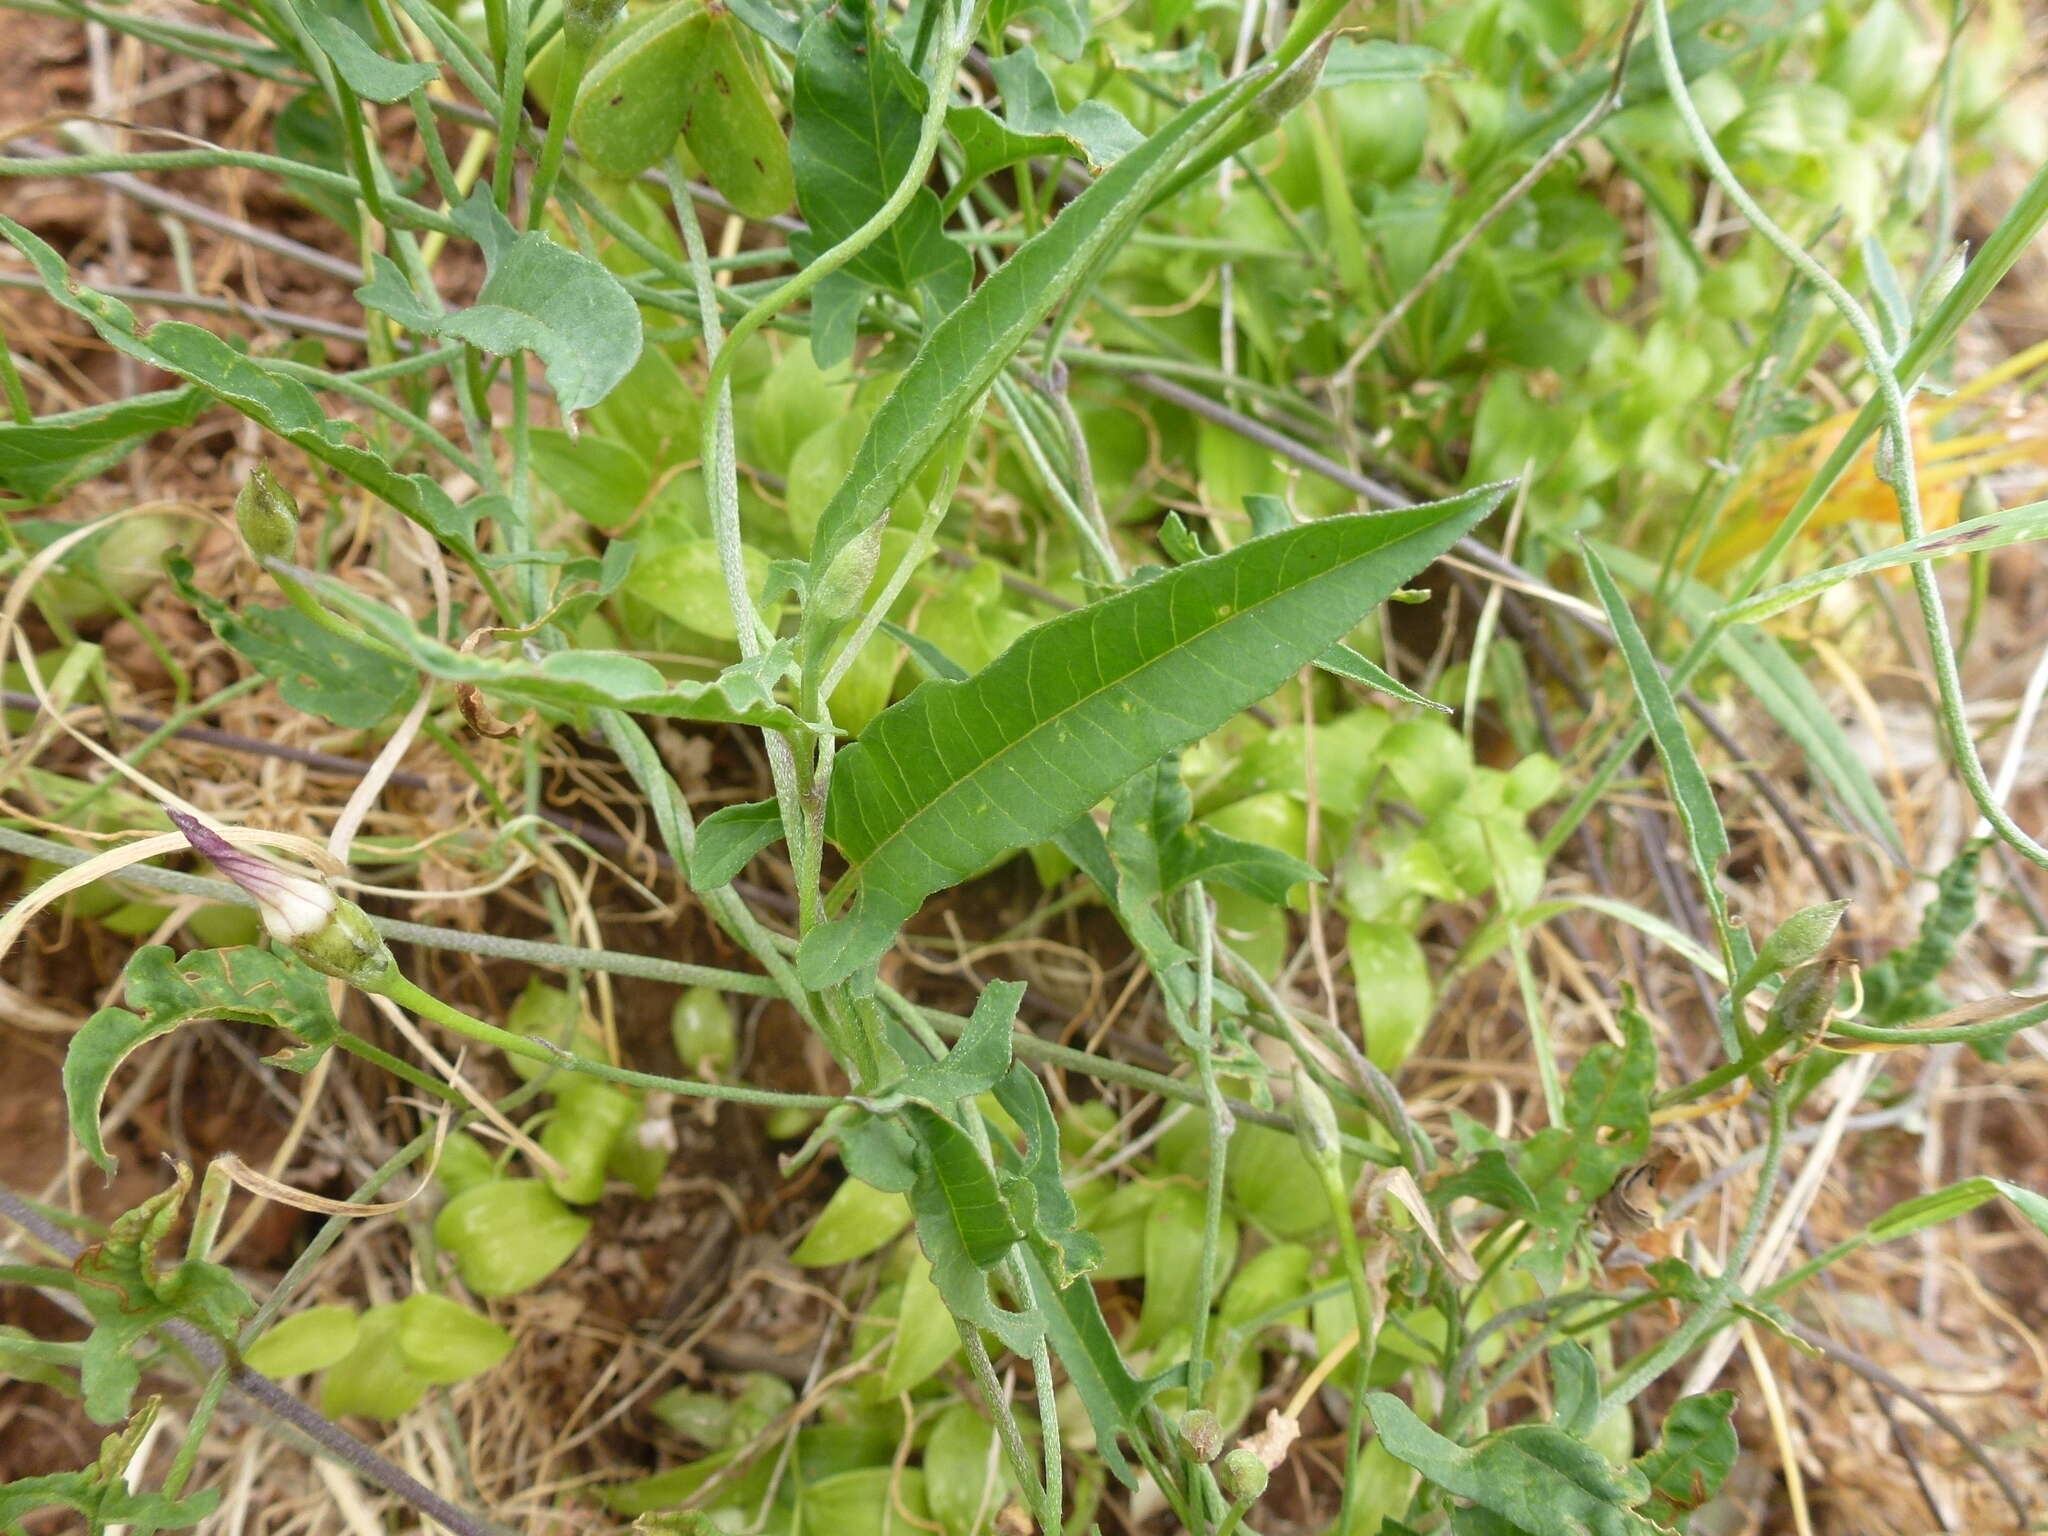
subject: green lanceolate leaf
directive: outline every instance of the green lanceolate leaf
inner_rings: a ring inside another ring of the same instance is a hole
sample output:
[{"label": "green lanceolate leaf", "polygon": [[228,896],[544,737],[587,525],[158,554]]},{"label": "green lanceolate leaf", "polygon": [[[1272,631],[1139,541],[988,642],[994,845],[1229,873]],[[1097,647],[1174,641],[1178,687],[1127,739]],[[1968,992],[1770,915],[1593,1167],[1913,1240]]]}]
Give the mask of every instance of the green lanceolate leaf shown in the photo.
[{"label": "green lanceolate leaf", "polygon": [[960,1038],[942,1059],[917,1066],[881,1096],[866,1103],[873,1113],[890,1113],[912,1102],[944,1112],[957,1102],[988,1091],[1011,1070],[1013,1025],[1025,988],[1024,983],[999,981],[985,987]]},{"label": "green lanceolate leaf", "polygon": [[[1135,1478],[1117,1442],[1119,1434],[1134,1431],[1148,1398],[1167,1382],[1139,1380],[1131,1372],[1104,1317],[1092,1283],[1084,1276],[1060,1286],[1039,1245],[1025,1244],[1021,1258],[1035,1295],[1041,1302],[1039,1313],[1049,1345],[1065,1370],[1089,1418],[1103,1463],[1127,1486],[1136,1487]],[[1042,1304],[1049,1295],[1058,1305]]]},{"label": "green lanceolate leaf", "polygon": [[238,611],[195,586],[190,560],[175,554],[165,562],[175,588],[199,612],[220,639],[278,685],[285,702],[348,729],[367,731],[404,709],[417,695],[416,675],[380,653],[352,643],[294,609],[251,604]]},{"label": "green lanceolate leaf", "polygon": [[488,275],[472,307],[444,312],[420,300],[388,257],[374,256],[376,276],[355,294],[365,306],[382,310],[411,331],[466,341],[498,356],[529,350],[540,358],[560,409],[569,414],[597,405],[631,370],[643,345],[639,308],[607,268],[535,231],[517,232],[481,188],[451,217],[482,249]]},{"label": "green lanceolate leaf", "polygon": [[[1831,789],[1843,809],[1898,858],[1902,840],[1886,803],[1863,756],[1848,739],[1833,714],[1777,637],[1762,629],[1738,626],[1724,630],[1717,641],[1717,655],[1804,753],[1811,770]],[[1668,593],[1686,622],[1701,631],[1710,624],[1718,600],[1711,588],[1693,579],[1673,583]],[[1602,543],[1597,546],[1602,560],[1639,591],[1652,590],[1658,575],[1656,564],[1633,552]]]},{"label": "green lanceolate leaf", "polygon": [[896,499],[1025,340],[1106,251],[1114,248],[1214,115],[1242,102],[1258,82],[1255,77],[1192,103],[1075,199],[1048,228],[1023,245],[963,303],[938,321],[870,425],[844,481],[822,513],[814,536],[810,564],[815,595],[845,587],[847,596],[836,606],[815,599],[806,611],[803,650],[808,668],[821,665],[825,641],[866,587],[866,579],[841,581],[836,567],[844,555],[851,566],[861,563],[850,547],[880,525]]},{"label": "green lanceolate leaf", "polygon": [[120,351],[196,385],[356,483],[424,527],[461,554],[474,554],[475,504],[457,506],[436,481],[423,474],[401,474],[377,454],[348,440],[358,430],[353,422],[328,417],[313,392],[297,380],[272,373],[208,330],[182,322],[160,321],[143,332],[128,305],[76,283],[55,250],[15,221],[0,215],[0,234],[30,259],[47,293],[66,309],[86,320],[103,339]]},{"label": "green lanceolate leaf", "polygon": [[583,650],[550,652],[537,660],[464,651],[432,637],[396,611],[338,581],[302,570],[299,578],[368,631],[405,654],[423,673],[447,681],[472,684],[497,701],[546,709],[613,708],[662,717],[748,724],[786,730],[799,724],[795,715],[773,697],[774,682],[789,669],[789,644],[784,642],[706,682],[670,682],[652,663],[618,652]]},{"label": "green lanceolate leaf", "polygon": [[1649,1480],[1636,1468],[1615,1469],[1587,1444],[1547,1425],[1526,1425],[1497,1434],[1467,1449],[1433,1431],[1400,1400],[1385,1392],[1370,1393],[1366,1403],[1384,1449],[1438,1487],[1491,1511],[1528,1536],[1654,1536],[1658,1528],[1632,1508],[1650,1497]]},{"label": "green lanceolate leaf", "polygon": [[1977,1175],[1899,1204],[1867,1225],[1863,1239],[1872,1242],[1892,1241],[1962,1215],[1992,1200],[2003,1199],[2022,1217],[2042,1233],[2048,1236],[2048,1196],[1997,1178]]},{"label": "green lanceolate leaf", "polygon": [[1893,568],[2037,540],[2048,535],[2048,500],[1992,513],[1890,548],[1818,571],[1764,591],[1720,612],[1719,618],[1726,623],[1757,623],[1813,598],[1841,582]]},{"label": "green lanceolate leaf", "polygon": [[1659,1444],[1637,1459],[1636,1465],[1650,1483],[1652,1492],[1643,1512],[1661,1524],[1682,1531],[1689,1514],[1717,1494],[1739,1454],[1739,1442],[1730,1418],[1736,1402],[1734,1393],[1726,1390],[1679,1399],[1666,1415]]},{"label": "green lanceolate leaf", "polygon": [[382,103],[396,102],[429,84],[440,76],[437,65],[390,61],[374,50],[355,30],[336,17],[323,14],[315,7],[307,7],[301,14],[307,32],[332,63],[351,92],[363,98]]},{"label": "green lanceolate leaf", "polygon": [[195,387],[187,386],[41,417],[26,424],[0,419],[0,488],[34,502],[48,501],[66,488],[106,471],[154,433],[187,427],[207,404],[207,396]]},{"label": "green lanceolate leaf", "polygon": [[[844,240],[883,207],[913,165],[921,115],[899,81],[904,71],[875,13],[865,4],[847,4],[824,8],[806,25],[795,61],[791,150],[797,203],[810,227],[798,255],[814,255]],[[971,253],[943,231],[939,198],[928,188],[921,188],[893,224],[840,270],[861,282],[914,299],[923,294],[940,314],[956,307],[966,298],[972,275]]]},{"label": "green lanceolate leaf", "polygon": [[1585,560],[1621,652],[1633,687],[1648,719],[1653,740],[1671,786],[1699,879],[1711,891],[1718,891],[1718,869],[1729,850],[1727,835],[1712,789],[1689,740],[1670,688],[1634,617],[1599,556],[1587,548]]},{"label": "green lanceolate leaf", "polygon": [[304,1045],[269,1058],[274,1064],[305,1072],[337,1037],[337,1025],[328,1007],[326,981],[288,954],[251,947],[196,951],[178,957],[167,946],[149,946],[135,952],[123,973],[125,1008],[111,1007],[98,1011],[72,1036],[62,1072],[71,1126],[81,1145],[101,1168],[111,1175],[117,1163],[105,1150],[99,1126],[99,1107],[110,1079],[125,1058],[140,1045],[197,1019],[218,1019],[277,1027],[296,1035]]},{"label": "green lanceolate leaf", "polygon": [[1282,905],[1295,885],[1323,882],[1325,876],[1313,866],[1277,849],[1226,834],[1208,826],[1189,827],[1167,845],[1164,872],[1168,889],[1176,889],[1196,879],[1230,886],[1274,905]]},{"label": "green lanceolate leaf", "polygon": [[957,883],[1007,851],[1058,835],[1130,777],[1269,694],[1497,506],[1504,488],[1486,487],[1429,507],[1331,518],[1248,542],[1035,628],[966,683],[926,683],[875,719],[836,764],[827,814],[828,833],[846,855],[858,895],[852,913],[807,935],[798,960],[811,985],[826,985],[876,958],[926,895]]}]

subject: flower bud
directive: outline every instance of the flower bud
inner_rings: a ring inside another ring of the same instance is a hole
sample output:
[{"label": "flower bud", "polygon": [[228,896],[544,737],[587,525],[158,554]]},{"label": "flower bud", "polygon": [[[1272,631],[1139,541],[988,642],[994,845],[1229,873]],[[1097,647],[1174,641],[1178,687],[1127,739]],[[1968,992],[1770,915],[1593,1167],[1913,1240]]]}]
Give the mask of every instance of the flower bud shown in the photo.
[{"label": "flower bud", "polygon": [[315,969],[366,990],[379,990],[396,969],[388,949],[358,905],[338,898],[325,879],[313,872],[289,869],[248,850],[238,848],[192,816],[172,809],[168,814],[190,845],[214,863],[221,873],[253,897],[268,935]]},{"label": "flower bud", "polygon": [[1259,1499],[1266,1490],[1271,1475],[1263,1460],[1253,1450],[1240,1446],[1223,1457],[1218,1472],[1218,1483],[1224,1493],[1233,1503],[1247,1505]]},{"label": "flower bud", "polygon": [[1843,964],[1839,958],[1830,957],[1801,967],[1787,978],[1773,1002],[1767,1017],[1768,1025],[1794,1038],[1807,1038],[1825,1028],[1833,1015]]},{"label": "flower bud", "polygon": [[1188,1413],[1181,1422],[1179,1429],[1180,1438],[1189,1455],[1205,1464],[1215,1460],[1221,1448],[1223,1428],[1216,1414],[1209,1409],[1197,1409]]},{"label": "flower bud", "polygon": [[267,466],[257,463],[235,500],[235,517],[246,547],[258,561],[268,558],[290,559],[296,552],[299,515],[295,499],[278,482]]}]

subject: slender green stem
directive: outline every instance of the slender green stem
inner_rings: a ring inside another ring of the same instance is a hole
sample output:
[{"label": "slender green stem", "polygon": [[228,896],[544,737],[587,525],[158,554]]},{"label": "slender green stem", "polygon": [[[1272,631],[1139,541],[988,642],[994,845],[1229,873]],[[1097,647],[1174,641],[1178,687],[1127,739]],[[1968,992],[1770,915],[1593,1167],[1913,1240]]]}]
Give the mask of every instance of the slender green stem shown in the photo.
[{"label": "slender green stem", "polygon": [[740,1086],[665,1077],[577,1057],[527,1036],[493,1026],[441,1001],[395,971],[380,991],[394,1002],[465,1037],[496,1046],[508,1054],[564,1070],[631,1087],[660,1090],[684,1097],[707,1098],[767,1108],[830,1109],[842,1102],[831,1096],[783,1093]]},{"label": "slender green stem", "polygon": [[529,194],[528,225],[535,228],[545,216],[546,205],[553,192],[561,166],[568,124],[589,60],[589,47],[572,31],[563,36],[560,66],[539,167]]},{"label": "slender green stem", "polygon": [[1790,1117],[1789,1095],[1778,1093],[1771,1099],[1766,1147],[1755,1193],[1745,1222],[1718,1275],[1691,1316],[1667,1338],[1627,1368],[1621,1378],[1602,1394],[1602,1401],[1609,1409],[1630,1403],[1721,1324],[1772,1205]]}]

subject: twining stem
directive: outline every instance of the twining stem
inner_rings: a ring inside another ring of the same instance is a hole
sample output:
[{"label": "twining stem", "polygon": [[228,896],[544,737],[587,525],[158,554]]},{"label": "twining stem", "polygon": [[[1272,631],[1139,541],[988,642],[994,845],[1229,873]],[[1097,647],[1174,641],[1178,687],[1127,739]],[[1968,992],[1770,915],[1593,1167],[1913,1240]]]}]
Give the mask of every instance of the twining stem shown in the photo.
[{"label": "twining stem", "polygon": [[632,1087],[654,1089],[686,1097],[707,1098],[768,1108],[830,1109],[841,1102],[832,1096],[783,1093],[746,1087],[667,1077],[618,1067],[572,1055],[533,1038],[491,1025],[443,1002],[394,971],[376,990],[396,1003],[463,1036],[544,1065]]}]

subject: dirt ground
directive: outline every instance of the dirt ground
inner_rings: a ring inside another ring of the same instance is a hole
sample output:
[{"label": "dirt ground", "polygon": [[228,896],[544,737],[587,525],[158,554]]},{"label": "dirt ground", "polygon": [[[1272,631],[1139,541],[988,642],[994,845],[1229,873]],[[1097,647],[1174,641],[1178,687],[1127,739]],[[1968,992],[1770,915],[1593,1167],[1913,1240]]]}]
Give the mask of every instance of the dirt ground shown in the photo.
[{"label": "dirt ground", "polygon": [[[867,1298],[836,1295],[786,1257],[831,1184],[820,1164],[786,1181],[758,1116],[679,1114],[683,1141],[659,1201],[607,1201],[590,1261],[495,1310],[520,1342],[504,1368],[449,1395],[454,1422],[354,1427],[402,1463],[533,1531],[594,1529],[593,1516],[558,1513],[563,1493],[672,1462],[676,1449],[637,1411],[657,1391],[759,1368],[805,1382]],[[1798,1316],[1845,1348],[1815,1357],[1769,1329],[1748,1328],[1719,1380],[1739,1390],[1745,1455],[1736,1485],[1694,1530],[1854,1534],[2014,1530],[2007,1501],[1927,1407],[1985,1450],[2037,1514],[2048,1512],[2048,1238],[1992,1205],[1963,1221],[1847,1260],[1803,1296]],[[357,1063],[337,1060],[303,1084],[259,1065],[274,1043],[220,1024],[184,1030],[125,1070],[108,1102],[120,1175],[107,1185],[66,1138],[59,1074],[67,1032],[105,1001],[134,942],[92,924],[48,918],[0,967],[0,1180],[34,1197],[106,1217],[161,1187],[165,1157],[197,1162],[228,1149],[313,1193],[341,1198],[421,1124],[417,1107]],[[2048,1189],[2048,1040],[2033,1035],[1997,1064],[1955,1050],[1886,1058],[1870,1102],[1840,1141],[1811,1134],[1789,1162],[1792,1179],[1827,1152],[1785,1267],[1842,1239],[1891,1203],[1974,1172]],[[99,58],[73,23],[10,12],[0,53],[0,127],[8,154],[59,143],[58,110],[99,118],[82,130],[132,146],[146,127],[260,148],[279,102],[115,37]],[[169,220],[103,183],[0,181],[0,209],[49,240],[89,282],[184,291],[350,326],[358,310],[339,278],[185,219]],[[1005,932],[1043,899],[1027,869],[1010,868],[956,893],[925,922],[896,979],[933,1003],[958,1003],[976,974],[1030,978],[1036,1027],[1051,1037],[1098,1032],[1146,1066],[1167,1062],[1154,1006],[1124,997],[1131,964],[1097,916],[1068,912],[1035,938],[962,955],[947,935]],[[1937,747],[1901,590],[1895,627],[1816,616],[1812,637],[1842,662],[1820,685],[1849,699],[1854,729],[1899,807],[1913,865],[1937,869],[1971,831],[1969,809]],[[318,835],[352,779],[286,753],[368,758],[377,745],[294,713],[261,689],[207,720],[223,739],[173,741],[152,770],[208,808]],[[1587,919],[1537,940],[1546,1012],[1567,1063],[1613,1027],[1614,981],[1634,985],[1677,1062],[1703,1058],[1714,1029],[1692,972],[1615,925]],[[1461,983],[1401,1085],[1423,1127],[1442,1133],[1454,1108],[1503,1127],[1524,1112],[1535,1081],[1514,977],[1493,966]],[[223,522],[253,439],[224,409],[74,493],[64,518],[153,501],[198,511],[187,545],[211,591],[232,583],[238,552]],[[370,1530],[383,1512],[369,1495],[266,1437],[231,1406],[211,1433],[203,1477],[232,1491],[220,1530]],[[0,319],[39,410],[79,406],[167,383],[108,351],[43,297],[0,285]],[[1990,761],[2048,635],[2048,593],[2034,552],[2001,553],[1967,678]],[[1557,891],[1598,890],[1662,912],[1679,835],[1661,803],[1633,790],[1617,795],[1593,842],[1600,864],[1571,844],[1553,878]],[[1852,907],[1848,942],[1866,958],[1909,936],[1925,892],[1803,800],[1796,815]],[[1739,886],[1758,929],[1827,893],[1788,832],[1725,772]],[[639,909],[615,875],[591,887],[608,945],[723,964],[735,959],[669,871],[634,865],[666,905]],[[0,1480],[85,1464],[100,1437],[71,1401],[47,1386],[0,1381]],[[2007,861],[1964,969],[1975,996],[2030,982],[2043,950],[2025,903],[2048,901],[2048,884]],[[1717,1240],[1741,1220],[1756,1124],[1732,1113],[1673,1129],[1704,1197],[1693,1216]],[[416,1218],[403,1211],[358,1225],[305,1299],[371,1301],[402,1295]],[[332,250],[328,224],[257,175],[176,171],[151,181],[240,222]],[[641,815],[615,762],[566,749],[550,766],[550,804],[621,846],[644,850]],[[745,1076],[769,1087],[837,1091],[831,1063],[779,1004],[746,1019]],[[229,1260],[260,1291],[279,1277],[319,1219],[281,1205],[236,1203]],[[762,767],[736,733],[668,731],[661,744],[686,783],[714,800],[757,794]],[[471,814],[448,763],[423,743],[375,813],[385,828],[446,826]],[[173,677],[130,623],[99,631],[119,711],[161,716],[173,706]],[[238,676],[236,660],[162,586],[141,607],[205,690]],[[414,954],[407,967],[486,1017],[507,1006],[527,977],[518,967]],[[621,979],[610,994],[627,1060],[666,1061],[669,990]],[[437,903],[435,922],[541,936],[548,916],[516,889]],[[1753,764],[1781,783],[1803,783],[1797,754],[1739,697],[1718,709]],[[79,1323],[27,1287],[0,1285],[0,1321],[46,1337],[79,1337]],[[2037,740],[2012,804],[2023,825],[2042,826],[2048,765]],[[2039,289],[2001,305],[1999,325],[2038,336]],[[420,876],[454,890],[471,878],[456,860],[427,860]],[[1438,963],[1465,937],[1454,914],[1429,940]],[[85,754],[59,740],[42,765],[83,773]],[[395,1051],[406,1044],[366,1012],[351,1022]],[[19,894],[27,871],[0,863],[0,901]],[[346,339],[325,342],[330,365],[361,361]],[[131,747],[143,731],[107,722],[108,740]],[[512,1084],[489,1065],[475,1069],[486,1088]],[[217,322],[261,337],[247,316]],[[1309,1449],[1335,1446],[1326,1420]]]}]

